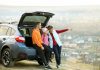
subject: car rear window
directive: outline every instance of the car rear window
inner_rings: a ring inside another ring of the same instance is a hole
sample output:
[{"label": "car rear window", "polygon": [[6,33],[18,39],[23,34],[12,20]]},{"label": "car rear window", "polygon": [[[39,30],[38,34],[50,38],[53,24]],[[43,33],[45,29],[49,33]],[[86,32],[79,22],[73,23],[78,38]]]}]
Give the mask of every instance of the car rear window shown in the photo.
[{"label": "car rear window", "polygon": [[23,21],[24,22],[39,22],[44,23],[46,19],[46,17],[44,16],[26,16]]}]

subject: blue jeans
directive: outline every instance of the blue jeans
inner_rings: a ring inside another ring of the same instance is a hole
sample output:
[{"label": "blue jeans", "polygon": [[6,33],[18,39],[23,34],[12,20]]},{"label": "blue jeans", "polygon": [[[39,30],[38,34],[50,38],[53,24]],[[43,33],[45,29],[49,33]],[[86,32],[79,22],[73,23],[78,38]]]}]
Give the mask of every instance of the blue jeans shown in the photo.
[{"label": "blue jeans", "polygon": [[61,46],[60,48],[57,44],[56,46],[53,46],[53,50],[55,55],[56,63],[58,65],[62,64],[61,63]]}]

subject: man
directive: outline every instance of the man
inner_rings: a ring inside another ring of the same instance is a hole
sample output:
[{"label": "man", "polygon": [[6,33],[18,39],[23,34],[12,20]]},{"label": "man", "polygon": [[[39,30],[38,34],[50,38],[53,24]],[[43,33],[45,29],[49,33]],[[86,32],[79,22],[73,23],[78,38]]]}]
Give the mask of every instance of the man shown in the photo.
[{"label": "man", "polygon": [[48,65],[48,64],[45,57],[44,53],[45,49],[42,44],[43,44],[40,32],[41,27],[41,23],[39,22],[37,22],[34,27],[32,33],[32,38],[33,46],[36,50],[37,51],[37,55],[41,58],[45,67],[45,68],[50,69],[52,68]]},{"label": "man", "polygon": [[59,68],[61,63],[61,50],[62,44],[58,35],[59,34],[63,32],[68,31],[70,29],[59,30],[55,30],[54,31],[53,26],[49,26],[47,27],[50,33],[49,34],[50,47],[52,48],[55,55],[56,63],[56,67]]}]

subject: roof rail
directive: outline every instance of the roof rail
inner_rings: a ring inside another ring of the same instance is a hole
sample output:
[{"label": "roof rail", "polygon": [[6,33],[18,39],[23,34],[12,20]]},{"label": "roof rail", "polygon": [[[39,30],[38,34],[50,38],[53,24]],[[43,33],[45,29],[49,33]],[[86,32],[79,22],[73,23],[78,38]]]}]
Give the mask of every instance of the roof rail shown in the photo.
[{"label": "roof rail", "polygon": [[12,21],[14,22],[10,22],[9,24],[15,24],[19,22],[16,21]]},{"label": "roof rail", "polygon": [[18,21],[15,21],[11,22],[0,22],[0,24],[16,24],[17,22]]},{"label": "roof rail", "polygon": [[0,22],[0,24],[8,24],[8,22]]}]

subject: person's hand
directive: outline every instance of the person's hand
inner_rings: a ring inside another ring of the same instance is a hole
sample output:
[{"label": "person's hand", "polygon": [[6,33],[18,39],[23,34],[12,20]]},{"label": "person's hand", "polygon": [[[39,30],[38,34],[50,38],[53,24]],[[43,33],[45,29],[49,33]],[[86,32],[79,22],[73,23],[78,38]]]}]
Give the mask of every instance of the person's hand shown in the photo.
[{"label": "person's hand", "polygon": [[71,31],[72,31],[72,29],[68,29]]},{"label": "person's hand", "polygon": [[72,31],[72,28],[68,27],[65,27],[69,30],[67,31]]},{"label": "person's hand", "polygon": [[72,29],[70,28],[67,29],[70,31],[72,31]]},{"label": "person's hand", "polygon": [[42,45],[41,49],[44,50],[44,47]]}]

